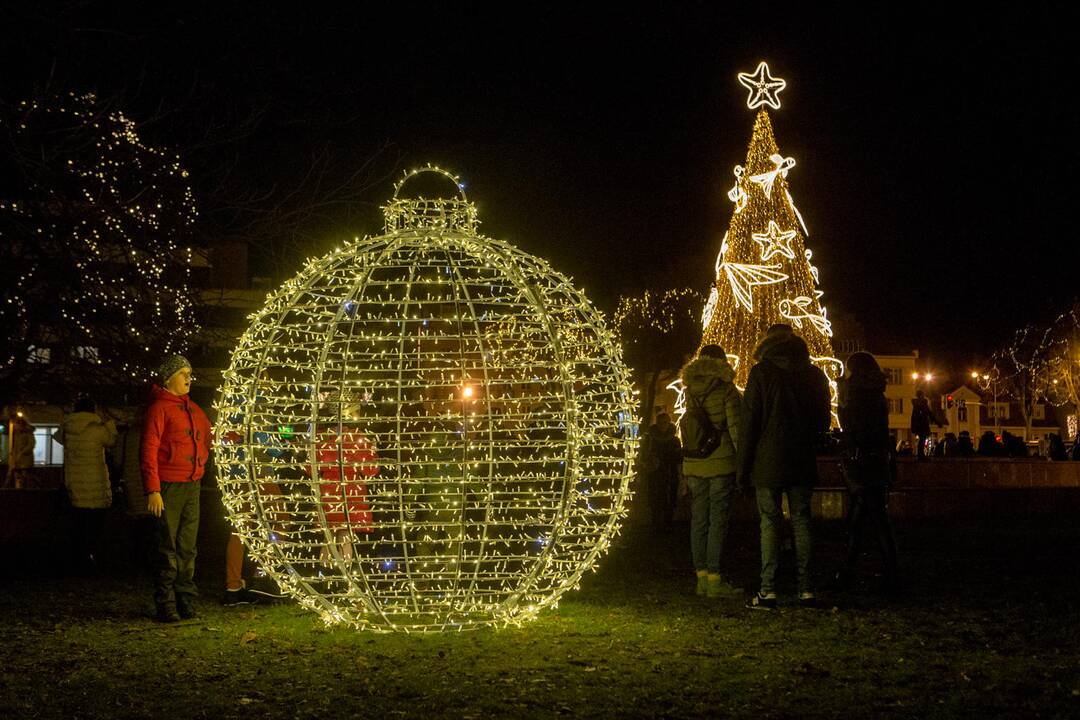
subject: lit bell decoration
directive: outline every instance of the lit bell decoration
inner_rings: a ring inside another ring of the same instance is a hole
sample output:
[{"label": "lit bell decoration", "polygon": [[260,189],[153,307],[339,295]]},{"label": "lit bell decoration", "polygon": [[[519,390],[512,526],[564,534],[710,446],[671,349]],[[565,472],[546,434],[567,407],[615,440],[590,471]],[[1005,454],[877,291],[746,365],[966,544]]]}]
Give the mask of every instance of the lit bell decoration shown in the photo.
[{"label": "lit bell decoration", "polygon": [[[330,622],[367,629],[434,632],[519,623],[554,605],[606,551],[628,507],[636,430],[627,371],[599,313],[570,281],[542,260],[477,232],[477,212],[455,175],[429,165],[405,174],[385,210],[385,234],[352,242],[315,261],[268,298],[235,349],[216,405],[215,448],[220,486],[231,523],[256,563],[283,591]],[[404,184],[423,174],[422,180],[454,183],[452,198],[404,197]]]}]

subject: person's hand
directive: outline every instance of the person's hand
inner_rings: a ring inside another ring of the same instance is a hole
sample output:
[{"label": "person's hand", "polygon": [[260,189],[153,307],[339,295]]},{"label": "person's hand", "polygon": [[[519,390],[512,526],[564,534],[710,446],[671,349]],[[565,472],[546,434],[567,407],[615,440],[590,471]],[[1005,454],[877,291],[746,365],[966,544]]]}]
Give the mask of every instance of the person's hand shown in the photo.
[{"label": "person's hand", "polygon": [[162,498],[160,492],[155,492],[148,494],[148,511],[156,517],[160,517],[164,509],[164,503]]}]

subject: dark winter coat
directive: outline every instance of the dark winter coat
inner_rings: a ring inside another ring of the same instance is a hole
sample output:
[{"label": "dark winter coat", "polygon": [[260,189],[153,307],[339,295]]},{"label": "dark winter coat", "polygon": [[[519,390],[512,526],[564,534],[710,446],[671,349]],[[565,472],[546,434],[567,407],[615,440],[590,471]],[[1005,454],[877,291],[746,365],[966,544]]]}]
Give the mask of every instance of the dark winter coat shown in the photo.
[{"label": "dark winter coat", "polygon": [[685,368],[682,376],[688,403],[695,402],[704,408],[712,424],[721,432],[721,443],[708,458],[683,458],[683,473],[688,476],[703,477],[713,477],[733,474],[736,470],[736,453],[740,440],[740,395],[733,383],[735,373],[726,359],[699,356]]},{"label": "dark winter coat", "polygon": [[912,407],[910,427],[911,433],[919,437],[928,437],[931,431],[930,426],[932,416],[927,398],[916,398],[912,399]]},{"label": "dark winter coat", "polygon": [[890,467],[892,443],[888,426],[888,404],[885,396],[886,376],[879,372],[849,376],[841,380],[838,387],[838,414],[843,434],[845,459],[844,463],[845,477],[851,487],[860,487],[868,485],[884,486],[889,484],[891,478]]},{"label": "dark winter coat", "polygon": [[817,480],[816,448],[830,424],[830,394],[828,380],[824,373],[810,362],[809,353],[804,340],[790,333],[778,333],[764,339],[754,353],[759,362],[751,369],[742,405],[741,436],[738,458],[740,484],[773,489],[795,486],[813,486]]}]

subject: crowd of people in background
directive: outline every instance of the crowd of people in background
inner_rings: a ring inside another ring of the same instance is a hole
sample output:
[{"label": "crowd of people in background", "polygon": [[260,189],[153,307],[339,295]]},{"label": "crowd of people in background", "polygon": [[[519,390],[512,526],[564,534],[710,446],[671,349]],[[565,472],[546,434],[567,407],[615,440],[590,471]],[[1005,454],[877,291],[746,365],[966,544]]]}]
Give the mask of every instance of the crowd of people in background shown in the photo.
[{"label": "crowd of people in background", "polygon": [[[798,605],[812,607],[818,602],[812,579],[813,545],[810,508],[819,455],[839,452],[848,496],[847,545],[844,561],[832,577],[837,590],[849,585],[868,532],[881,553],[883,589],[892,594],[900,590],[899,561],[887,510],[897,456],[965,458],[972,457],[1027,457],[1028,445],[1012,433],[986,431],[976,442],[966,430],[931,443],[931,423],[941,427],[921,390],[912,405],[911,432],[917,443],[894,443],[889,431],[886,377],[871,354],[851,355],[838,385],[839,428],[830,430],[830,398],[827,376],[812,363],[806,344],[785,324],[772,325],[757,346],[744,394],[734,385],[735,371],[722,347],[705,344],[681,372],[686,404],[682,440],[670,416],[662,412],[642,436],[637,465],[654,528],[665,530],[673,525],[680,487],[690,494],[690,552],[696,578],[695,593],[709,598],[740,597],[744,594],[723,571],[724,549],[735,501],[740,492],[753,497],[759,523],[761,563],[760,583],[746,602],[750,609],[775,608],[784,499],[793,527]],[[133,555],[138,564],[153,570],[156,617],[166,623],[198,616],[194,576],[202,481],[210,453],[210,423],[189,393],[193,379],[190,362],[174,354],[161,363],[147,405],[121,428],[90,399],[80,396],[52,439],[64,446],[64,486],[70,510],[69,560],[76,573],[95,572],[109,507],[126,507]],[[6,481],[10,487],[25,487],[34,460],[34,428],[21,416],[13,418]],[[244,551],[238,535],[232,534],[226,547],[225,605],[256,602],[241,574]],[[1043,454],[1051,460],[1080,460],[1080,441],[1068,449],[1059,434],[1050,434]],[[346,537],[338,551],[344,556],[352,554]],[[356,512],[368,512],[362,498]]]}]

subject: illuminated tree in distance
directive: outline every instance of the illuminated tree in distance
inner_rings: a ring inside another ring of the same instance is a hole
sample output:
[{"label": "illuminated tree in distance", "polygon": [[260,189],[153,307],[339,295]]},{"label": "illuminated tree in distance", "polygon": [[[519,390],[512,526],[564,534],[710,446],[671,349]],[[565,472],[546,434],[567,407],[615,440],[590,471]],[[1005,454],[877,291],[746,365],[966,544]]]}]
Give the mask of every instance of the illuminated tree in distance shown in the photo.
[{"label": "illuminated tree in distance", "polygon": [[29,100],[5,109],[0,121],[0,153],[9,181],[0,186],[0,385],[8,397],[24,392],[68,395],[72,382],[82,388],[140,384],[163,354],[182,351],[193,328],[188,288],[189,252],[186,244],[196,213],[186,174],[175,153],[154,147],[139,137],[134,122],[93,95],[69,94]]},{"label": "illuminated tree in distance", "polygon": [[698,316],[703,296],[699,291],[688,288],[678,288],[660,292],[645,290],[641,295],[620,298],[613,320],[613,329],[622,348],[624,361],[635,371],[637,384],[643,391],[641,416],[646,424],[650,421],[656,396],[656,382],[665,371],[678,370],[693,351],[700,336]]},{"label": "illuminated tree in distance", "polygon": [[739,81],[749,89],[748,108],[758,110],[745,163],[734,168],[735,183],[728,195],[735,209],[717,257],[715,282],[702,316],[703,332],[702,344],[722,345],[736,370],[736,384],[744,388],[753,360],[753,350],[771,324],[787,322],[807,343],[814,363],[829,376],[835,409],[835,382],[842,372],[842,364],[832,355],[832,326],[820,301],[823,292],[818,287],[818,273],[806,244],[807,228],[791,197],[787,178],[796,161],[780,153],[765,104],[779,110],[779,93],[787,83],[769,75],[768,66],[762,61],[754,74],[739,74]]}]

